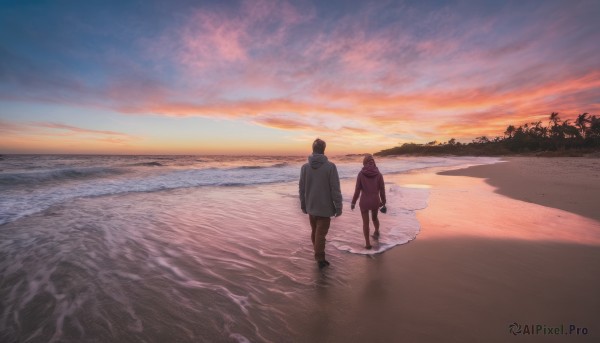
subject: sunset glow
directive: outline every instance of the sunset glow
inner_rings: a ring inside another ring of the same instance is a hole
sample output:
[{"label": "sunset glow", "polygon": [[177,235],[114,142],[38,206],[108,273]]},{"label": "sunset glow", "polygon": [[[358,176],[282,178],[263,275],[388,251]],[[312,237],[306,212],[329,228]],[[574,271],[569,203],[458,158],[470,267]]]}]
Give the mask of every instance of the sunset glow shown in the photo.
[{"label": "sunset glow", "polygon": [[328,141],[328,153],[372,152],[409,142],[443,141],[453,138],[467,143],[477,136],[500,136],[507,125],[543,120],[552,112],[559,112],[564,120],[582,113],[600,114],[600,5],[599,1],[455,2],[277,1],[145,2],[139,4],[72,2],[26,4],[14,1],[0,6],[0,153],[235,154],[307,154],[313,139],[318,136]]}]

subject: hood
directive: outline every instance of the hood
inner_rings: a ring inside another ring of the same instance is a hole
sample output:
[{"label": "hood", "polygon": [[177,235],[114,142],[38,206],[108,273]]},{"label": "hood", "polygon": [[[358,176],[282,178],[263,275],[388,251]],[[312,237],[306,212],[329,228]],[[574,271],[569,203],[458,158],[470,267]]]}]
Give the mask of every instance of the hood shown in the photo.
[{"label": "hood", "polygon": [[370,154],[364,157],[363,164],[364,166],[361,171],[362,174],[368,177],[374,177],[380,174],[379,170],[378,169],[372,156]]},{"label": "hood", "polygon": [[320,168],[322,165],[328,161],[327,157],[323,154],[320,154],[314,153],[308,157],[308,161],[311,167],[311,168],[316,169]]},{"label": "hood", "polygon": [[362,168],[361,173],[366,176],[369,177],[374,177],[380,174],[380,173],[377,167],[373,166],[366,166]]}]

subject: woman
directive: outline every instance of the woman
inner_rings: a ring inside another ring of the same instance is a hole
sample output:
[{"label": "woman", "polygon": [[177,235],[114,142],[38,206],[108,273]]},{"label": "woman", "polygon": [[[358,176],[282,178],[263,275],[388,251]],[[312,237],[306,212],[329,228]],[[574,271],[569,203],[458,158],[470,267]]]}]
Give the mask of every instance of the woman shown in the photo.
[{"label": "woman", "polygon": [[365,248],[368,249],[372,248],[369,237],[369,211],[371,211],[371,215],[375,230],[373,236],[376,240],[379,236],[379,230],[378,209],[386,204],[384,180],[382,175],[379,171],[371,154],[366,154],[363,160],[363,167],[357,177],[355,192],[351,204],[351,209],[354,209],[357,200],[360,194],[359,208],[360,207],[363,224],[363,231],[366,243]]}]

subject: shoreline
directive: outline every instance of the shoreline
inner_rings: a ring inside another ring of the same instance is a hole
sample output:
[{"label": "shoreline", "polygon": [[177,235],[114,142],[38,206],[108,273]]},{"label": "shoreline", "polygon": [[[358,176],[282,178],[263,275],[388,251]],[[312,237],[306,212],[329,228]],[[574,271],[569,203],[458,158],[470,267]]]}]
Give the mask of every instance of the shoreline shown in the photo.
[{"label": "shoreline", "polygon": [[[500,194],[482,178],[446,175],[435,168],[421,173],[411,173],[389,176],[385,179],[401,185],[430,186],[430,205],[416,213],[422,229],[415,240],[370,258],[346,254],[321,275],[315,275],[319,283],[327,285],[315,289],[305,314],[293,313],[290,320],[297,323],[293,330],[299,334],[298,341],[349,342],[371,341],[376,342],[401,341],[430,342],[506,342],[523,339],[529,342],[596,342],[600,336],[600,327],[596,319],[600,316],[600,299],[597,295],[600,283],[597,271],[600,266],[600,222],[537,203],[528,203]],[[589,330],[587,335],[531,335],[520,338],[509,332],[511,323],[548,326],[572,325]],[[328,284],[329,278],[348,268],[354,269],[346,285]],[[509,162],[453,170],[448,173],[463,173],[471,168],[485,168],[486,172],[502,170]],[[588,172],[578,169],[579,182],[586,179]],[[527,187],[535,189],[537,184],[528,183]],[[514,169],[506,177],[516,177]]]},{"label": "shoreline", "polygon": [[441,172],[440,175],[457,176],[466,176],[485,179],[488,184],[496,188],[495,192],[515,199],[560,209],[600,221],[600,212],[597,207],[600,202],[600,159],[578,158],[512,157],[504,159],[508,161],[490,165],[474,166],[464,169]]},{"label": "shoreline", "polygon": [[[347,209],[354,186],[353,178],[341,180],[345,203],[343,217],[333,219],[326,249],[331,266],[320,271],[314,263],[308,220],[299,209],[296,181],[228,187],[179,188],[161,192],[135,192],[71,200],[4,226],[0,241],[7,257],[0,265],[7,283],[1,288],[10,317],[0,322],[0,337],[11,342],[30,335],[49,338],[56,332],[63,340],[93,338],[147,340],[160,337],[186,342],[199,340],[224,341],[245,338],[251,341],[339,342],[508,342],[514,339],[508,328],[511,323],[548,325],[573,324],[590,330],[588,336],[527,336],[531,342],[597,341],[600,337],[600,298],[596,295],[600,285],[600,222],[577,214],[504,196],[482,178],[436,174],[445,170],[473,165],[468,163],[446,167],[431,167],[385,176],[390,212],[380,216],[383,236],[396,226],[418,223],[420,229],[416,239],[379,254],[367,256],[345,252],[333,245],[336,235],[346,235],[354,246],[362,244],[361,213]],[[568,174],[580,182],[588,177],[590,160]],[[426,201],[407,209],[417,193],[427,193]],[[34,282],[19,286],[19,281],[40,279],[48,288],[38,288]],[[74,308],[72,315],[59,312],[77,303],[86,305]],[[88,318],[103,318],[112,329]],[[409,216],[391,215],[396,211],[408,209]],[[506,163],[489,164],[490,169],[503,168]],[[85,328],[86,336],[74,330],[79,324]],[[59,326],[56,317],[65,314],[65,322]],[[116,292],[124,301],[108,296]]]}]

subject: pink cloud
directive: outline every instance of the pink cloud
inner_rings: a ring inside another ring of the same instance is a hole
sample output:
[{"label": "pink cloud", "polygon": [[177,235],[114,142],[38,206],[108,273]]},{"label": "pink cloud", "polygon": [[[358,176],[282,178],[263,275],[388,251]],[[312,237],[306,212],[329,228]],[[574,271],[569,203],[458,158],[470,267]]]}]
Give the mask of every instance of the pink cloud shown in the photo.
[{"label": "pink cloud", "polygon": [[[544,21],[512,27],[506,24],[507,20],[518,21],[521,15],[510,11],[482,16],[463,16],[448,5],[421,14],[408,6],[398,6],[395,13],[387,13],[389,7],[376,3],[330,17],[318,18],[318,9],[299,7],[283,1],[245,1],[237,8],[216,4],[190,10],[175,27],[170,27],[157,37],[145,41],[146,54],[153,57],[156,69],[170,71],[166,76],[151,69],[137,69],[129,75],[109,78],[100,90],[90,87],[71,91],[76,95],[65,99],[60,92],[45,94],[44,100],[89,105],[128,114],[215,117],[248,122],[276,129],[299,132],[333,130],[347,139],[376,131],[388,139],[400,133],[430,140],[437,135],[462,136],[488,134],[511,122],[516,123],[553,111],[573,113],[599,110],[600,65],[578,49],[565,50],[579,29],[568,15],[561,14],[558,22]],[[66,133],[99,135],[114,140],[119,134],[46,124],[45,129]],[[582,50],[588,49],[589,42],[581,41]]]},{"label": "pink cloud", "polygon": [[49,138],[68,138],[68,137],[106,143],[121,145],[129,143],[138,139],[137,137],[127,134],[119,132],[107,130],[100,130],[88,129],[60,123],[47,122],[18,123],[0,120],[0,132],[2,132],[4,140],[23,140],[28,142],[35,141],[40,141]]},{"label": "pink cloud", "polygon": [[263,118],[258,118],[252,121],[256,124],[272,128],[287,130],[313,130],[318,126],[298,120],[286,118],[278,117],[261,117]]},{"label": "pink cloud", "polygon": [[87,129],[69,125],[59,123],[43,122],[33,123],[32,126],[53,129],[64,130],[77,133],[90,134],[105,135],[109,136],[132,137],[128,135],[123,133],[112,131]]},{"label": "pink cloud", "polygon": [[[330,116],[340,129],[346,121],[358,121],[358,127],[381,127],[381,131],[391,135],[407,128],[420,132],[444,130],[471,113],[480,113],[476,126],[486,130],[500,119],[493,116],[502,107],[501,116],[513,113],[524,118],[558,103],[550,98],[572,94],[573,99],[581,99],[580,91],[599,88],[594,70],[580,77],[571,73],[546,77],[553,67],[536,64],[533,58],[544,42],[528,41],[526,37],[539,34],[539,29],[533,28],[523,32],[523,37],[507,38],[481,46],[474,44],[483,35],[493,35],[497,27],[504,24],[497,18],[471,18],[468,25],[478,30],[466,30],[459,23],[461,17],[446,7],[430,13],[415,27],[403,27],[402,23],[380,26],[374,13],[382,9],[372,4],[361,14],[344,16],[324,26],[315,20],[314,11],[304,11],[285,2],[244,2],[241,7],[232,11],[205,9],[194,12],[180,30],[179,48],[174,49],[174,56],[181,64],[182,69],[200,80],[197,87],[157,101],[157,96],[136,103],[120,104],[119,110],[130,113],[152,113],[177,116],[218,116],[231,119],[252,117],[255,124],[288,130],[315,130],[318,116]],[[414,35],[417,30],[429,30],[427,35]],[[428,130],[421,129],[424,123],[430,126]]]},{"label": "pink cloud", "polygon": [[25,128],[23,125],[11,122],[5,121],[0,119],[0,132],[5,134],[9,134],[16,133],[23,131]]},{"label": "pink cloud", "polygon": [[[289,29],[294,26],[307,20],[312,16],[311,11],[302,11],[286,2],[274,1],[244,1],[239,9],[233,11],[200,9],[193,13],[182,28],[158,41],[162,43],[175,37],[176,56],[182,64],[200,72],[217,67],[225,67],[234,63],[242,65],[255,56],[261,54],[270,47],[284,43]],[[167,44],[170,48],[173,44]]]}]

